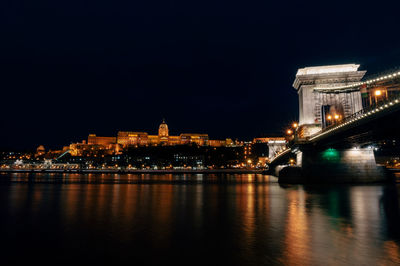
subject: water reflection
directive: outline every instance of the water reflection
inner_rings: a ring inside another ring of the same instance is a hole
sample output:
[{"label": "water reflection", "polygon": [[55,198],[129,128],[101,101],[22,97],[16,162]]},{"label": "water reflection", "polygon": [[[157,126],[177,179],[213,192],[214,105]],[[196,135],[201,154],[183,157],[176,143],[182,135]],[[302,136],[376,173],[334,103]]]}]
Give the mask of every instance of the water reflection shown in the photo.
[{"label": "water reflection", "polygon": [[[32,260],[49,261],[62,258],[62,263],[89,263],[106,262],[117,264],[140,262],[147,264],[164,264],[170,260],[178,264],[286,265],[346,264],[351,265],[388,265],[400,263],[400,210],[399,185],[348,186],[303,186],[297,185],[282,187],[271,177],[259,175],[157,175],[91,175],[65,174],[49,175],[15,174],[10,176],[1,175],[0,190],[0,223],[1,243],[5,261],[21,262],[28,257]],[[25,251],[26,256],[18,256],[21,245],[31,247]]]},{"label": "water reflection", "polygon": [[85,183],[96,184],[100,183],[109,184],[123,184],[130,183],[134,184],[141,183],[211,183],[225,183],[229,182],[234,183],[254,183],[277,182],[275,177],[258,174],[150,174],[146,173],[140,174],[121,174],[115,173],[111,174],[101,173],[90,173],[86,174],[70,173],[26,173],[0,173],[0,182],[5,183],[13,182],[26,183]]},{"label": "water reflection", "polygon": [[281,262],[286,262],[291,265],[300,263],[304,265],[311,256],[311,248],[309,247],[310,241],[310,222],[309,224],[307,213],[305,201],[305,194],[303,189],[300,188],[296,190],[290,190],[287,195],[288,203],[288,209],[285,227],[284,252]]}]

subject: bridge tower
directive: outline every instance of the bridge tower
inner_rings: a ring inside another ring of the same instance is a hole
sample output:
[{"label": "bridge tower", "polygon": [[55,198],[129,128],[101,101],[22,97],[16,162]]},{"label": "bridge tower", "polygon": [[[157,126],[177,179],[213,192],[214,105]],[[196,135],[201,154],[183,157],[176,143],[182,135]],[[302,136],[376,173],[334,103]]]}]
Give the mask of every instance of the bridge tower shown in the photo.
[{"label": "bridge tower", "polygon": [[[271,160],[269,166],[270,172],[279,177],[279,183],[365,183],[394,181],[393,176],[384,166],[377,164],[374,151],[374,146],[387,140],[395,141],[398,137],[397,126],[400,122],[400,71],[385,75],[372,79],[360,81],[366,71],[358,71],[359,64],[342,65],[304,68],[298,70],[293,86],[297,89],[299,96],[300,114],[299,127],[297,131],[297,137],[291,139],[286,150],[280,153]],[[289,165],[289,160],[296,156],[296,165]],[[385,90],[385,97],[377,98],[382,94]],[[361,100],[361,91],[366,99]],[[336,120],[331,121],[334,115]],[[331,120],[326,122],[325,118]]]},{"label": "bridge tower", "polygon": [[274,158],[277,154],[285,150],[287,145],[286,140],[276,139],[270,139],[267,144],[268,146],[269,154],[268,158],[270,159]]},{"label": "bridge tower", "polygon": [[314,67],[309,67],[298,69],[293,86],[297,91],[299,96],[299,137],[304,138],[317,132],[330,121],[326,121],[327,117],[330,119],[341,119],[362,110],[362,104],[361,95],[359,89],[339,90],[335,90],[335,87],[354,84],[360,81],[367,71],[358,71],[359,65],[355,64],[345,64],[343,65],[334,65]]}]

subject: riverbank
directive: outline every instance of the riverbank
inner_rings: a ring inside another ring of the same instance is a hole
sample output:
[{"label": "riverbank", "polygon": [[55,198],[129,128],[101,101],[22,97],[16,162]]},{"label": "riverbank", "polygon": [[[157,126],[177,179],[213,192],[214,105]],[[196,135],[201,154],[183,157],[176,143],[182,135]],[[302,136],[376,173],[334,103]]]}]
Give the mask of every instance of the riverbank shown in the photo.
[{"label": "riverbank", "polygon": [[263,173],[263,170],[257,169],[195,169],[197,170],[189,169],[170,169],[163,170],[143,169],[144,170],[133,169],[72,169],[68,170],[62,169],[0,169],[0,173],[105,173],[128,174],[190,174],[217,174],[221,173],[234,174],[259,174]]}]

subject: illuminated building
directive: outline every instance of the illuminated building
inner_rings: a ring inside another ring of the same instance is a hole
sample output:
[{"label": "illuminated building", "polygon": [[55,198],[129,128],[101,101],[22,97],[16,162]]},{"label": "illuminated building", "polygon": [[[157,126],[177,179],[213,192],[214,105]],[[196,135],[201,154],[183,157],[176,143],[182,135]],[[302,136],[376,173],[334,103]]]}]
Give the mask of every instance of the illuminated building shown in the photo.
[{"label": "illuminated building", "polygon": [[271,141],[285,141],[285,138],[283,137],[265,137],[263,138],[255,138],[253,139],[253,143],[267,143]]},{"label": "illuminated building", "polygon": [[269,158],[267,157],[258,157],[258,161],[257,165],[261,167],[265,167],[269,161]]},{"label": "illuminated building", "polygon": [[117,143],[120,144],[125,147],[128,146],[132,145],[136,146],[141,145],[147,145],[148,137],[148,133],[144,132],[133,132],[123,131],[119,131],[117,137]]},{"label": "illuminated building", "polygon": [[178,136],[169,136],[168,140],[168,144],[171,145],[178,145],[182,142],[180,142],[180,137]]},{"label": "illuminated building", "polygon": [[[147,143],[144,145],[151,145],[151,146],[160,144],[161,140],[160,140],[159,136],[155,135],[148,135]],[[168,141],[168,137],[166,141],[165,140],[162,142],[166,142]]]},{"label": "illuminated building", "polygon": [[97,134],[89,134],[87,143],[90,145],[102,145],[106,146],[111,144],[115,144],[116,142],[116,138],[114,137],[100,137],[95,135]]},{"label": "illuminated building", "polygon": [[[130,131],[120,131],[117,133],[117,137],[110,137],[98,136],[95,134],[89,134],[87,142],[84,140],[80,143],[74,143],[64,147],[63,152],[68,151],[73,156],[101,156],[113,154],[120,154],[123,149],[130,147],[147,146],[170,145],[168,146],[195,144],[201,146],[223,147],[232,146],[236,146],[232,140],[228,138],[225,140],[210,140],[208,134],[192,133],[181,133],[183,134],[173,136],[169,135],[169,129],[164,119],[158,129],[158,135],[150,135],[146,132]],[[43,150],[40,154],[44,154]]]},{"label": "illuminated building", "polygon": [[180,139],[181,143],[179,144],[186,144],[195,143],[201,146],[209,144],[208,143],[208,138],[209,140],[208,134],[196,134],[188,133],[184,133],[180,135]]},{"label": "illuminated building", "polygon": [[122,145],[123,147],[132,146],[143,146],[150,145],[148,146],[161,145],[175,145],[195,143],[201,146],[208,145],[208,141],[209,139],[208,134],[188,133],[184,133],[177,136],[170,136],[168,126],[164,119],[159,127],[158,131],[158,135],[150,135],[146,132],[134,132],[122,131],[118,132],[117,143]]},{"label": "illuminated building", "polygon": [[166,124],[164,118],[163,120],[159,127],[158,134],[159,141],[163,143],[168,143],[169,137],[168,139],[169,135],[168,125]]},{"label": "illuminated building", "polygon": [[225,142],[225,146],[233,146],[234,144],[233,140],[229,138],[227,138]]},{"label": "illuminated building", "polygon": [[209,146],[216,147],[222,147],[226,145],[226,141],[224,140],[209,140],[208,142]]},{"label": "illuminated building", "polygon": [[208,140],[208,145],[214,147],[223,147],[234,146],[234,141],[232,139],[228,138],[224,140]]},{"label": "illuminated building", "polygon": [[40,145],[37,149],[35,155],[35,157],[39,157],[44,155],[45,153],[45,149],[43,145]]},{"label": "illuminated building", "polygon": [[251,142],[247,142],[246,144],[245,142],[244,149],[244,157],[245,161],[249,160],[248,164],[251,164],[251,159],[247,159],[252,157],[252,149]]}]

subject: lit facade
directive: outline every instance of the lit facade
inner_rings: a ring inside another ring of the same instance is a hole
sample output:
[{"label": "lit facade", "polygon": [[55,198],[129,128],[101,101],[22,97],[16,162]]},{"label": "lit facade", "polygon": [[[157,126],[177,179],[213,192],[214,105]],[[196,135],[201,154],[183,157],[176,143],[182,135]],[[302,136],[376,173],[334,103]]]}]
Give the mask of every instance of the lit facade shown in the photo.
[{"label": "lit facade", "polygon": [[168,144],[171,145],[177,145],[181,144],[180,137],[178,136],[169,136],[168,139]]},{"label": "lit facade", "polygon": [[117,143],[120,144],[125,147],[126,146],[132,146],[130,145],[136,146],[143,145],[147,145],[148,141],[148,133],[144,132],[133,132],[123,131],[119,131],[117,137]]},{"label": "lit facade", "polygon": [[87,143],[90,145],[103,145],[105,146],[116,143],[116,138],[114,137],[104,137],[96,136],[96,134],[89,134]]},{"label": "lit facade", "polygon": [[228,146],[235,146],[234,142],[228,138],[225,140],[210,140],[208,134],[192,133],[183,133],[179,135],[169,135],[169,129],[164,119],[158,129],[158,135],[150,135],[146,132],[128,131],[119,131],[116,137],[110,137],[98,136],[95,134],[89,134],[87,141],[85,139],[80,143],[73,143],[63,149],[63,152],[67,151],[74,156],[94,156],[103,157],[108,154],[120,154],[123,149],[128,147],[149,146],[154,146],[163,145],[167,146],[195,144],[201,146],[223,147]]},{"label": "lit facade", "polygon": [[226,145],[226,141],[224,140],[210,140],[208,141],[209,145],[209,146],[216,147],[222,147]]},{"label": "lit facade", "polygon": [[122,131],[118,132],[117,143],[122,145],[123,147],[134,146],[144,146],[167,145],[181,145],[194,143],[201,146],[208,145],[209,138],[208,134],[188,133],[184,133],[177,136],[170,136],[168,126],[164,119],[159,127],[158,131],[158,135],[150,135],[145,132],[132,132]]},{"label": "lit facade", "polygon": [[208,144],[208,140],[209,140],[208,134],[198,134],[188,133],[184,133],[180,135],[180,144],[187,144],[196,143],[196,144],[201,146],[206,145]]},{"label": "lit facade", "polygon": [[283,137],[265,137],[263,138],[255,138],[253,139],[253,143],[268,143],[272,141],[285,141],[285,138]]},{"label": "lit facade", "polygon": [[162,120],[164,121],[160,124],[158,132],[158,136],[159,142],[164,143],[168,143],[169,137],[169,133],[168,126],[165,122],[165,120]]}]

